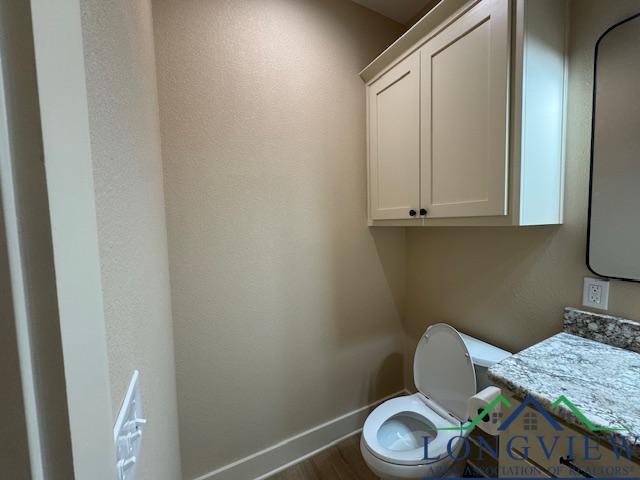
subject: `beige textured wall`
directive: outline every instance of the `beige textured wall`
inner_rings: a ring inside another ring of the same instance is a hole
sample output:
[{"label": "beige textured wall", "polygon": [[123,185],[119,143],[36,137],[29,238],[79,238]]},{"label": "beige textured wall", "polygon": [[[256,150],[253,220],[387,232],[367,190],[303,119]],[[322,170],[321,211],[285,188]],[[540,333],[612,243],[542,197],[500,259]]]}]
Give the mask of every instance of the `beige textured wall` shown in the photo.
[{"label": "beige textured wall", "polygon": [[[561,320],[564,306],[580,306],[583,276],[590,275],[585,265],[586,229],[590,143],[590,128],[594,46],[597,38],[612,24],[640,10],[640,0],[573,0],[571,8],[570,58],[566,171],[565,224],[557,227],[515,228],[446,228],[410,229],[407,234],[408,285],[405,330],[408,336],[408,352],[412,352],[420,335],[429,324],[445,321],[464,331],[512,350],[519,350],[559,331],[562,325]],[[613,281],[610,293],[610,312],[634,318],[640,318],[640,285]]]},{"label": "beige textured wall", "polygon": [[144,412],[149,422],[146,428],[139,477],[145,480],[177,480],[181,478],[178,438],[173,341],[160,140],[153,39],[150,1],[145,0],[83,0],[81,4],[91,137],[96,195],[96,206],[114,422],[134,369],[140,369]]},{"label": "beige textured wall", "polygon": [[357,72],[399,35],[402,27],[347,0],[178,1],[158,0],[153,3],[168,222],[182,456],[185,478],[191,479],[398,390],[403,386],[400,318],[405,275],[404,232],[398,229],[372,231],[366,227],[364,89]]}]

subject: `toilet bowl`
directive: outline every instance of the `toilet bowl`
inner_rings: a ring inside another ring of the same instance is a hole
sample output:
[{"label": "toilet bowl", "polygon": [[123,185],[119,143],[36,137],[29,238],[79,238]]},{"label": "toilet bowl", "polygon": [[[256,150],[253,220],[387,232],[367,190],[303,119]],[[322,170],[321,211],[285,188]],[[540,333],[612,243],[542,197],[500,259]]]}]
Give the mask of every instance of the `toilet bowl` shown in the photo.
[{"label": "toilet bowl", "polygon": [[[362,455],[371,470],[383,479],[412,479],[445,476],[451,469],[462,445],[461,437],[467,437],[467,431],[453,430],[437,430],[437,428],[461,426],[459,422],[455,422],[443,417],[428,406],[423,395],[417,394],[395,398],[384,403],[373,411],[367,420],[363,429],[361,444]],[[425,459],[424,436],[428,437],[428,452],[429,460]],[[449,455],[449,448],[453,455]]]},{"label": "toilet bowl", "polygon": [[361,438],[361,450],[364,460],[372,471],[384,480],[411,479],[438,477],[461,477],[466,463],[460,453],[471,430],[461,428],[467,420],[467,401],[478,389],[488,387],[483,369],[507,357],[510,353],[469,336],[461,334],[448,324],[438,324],[430,327],[420,340],[414,358],[414,380],[418,393],[391,399],[374,409],[365,422]]}]

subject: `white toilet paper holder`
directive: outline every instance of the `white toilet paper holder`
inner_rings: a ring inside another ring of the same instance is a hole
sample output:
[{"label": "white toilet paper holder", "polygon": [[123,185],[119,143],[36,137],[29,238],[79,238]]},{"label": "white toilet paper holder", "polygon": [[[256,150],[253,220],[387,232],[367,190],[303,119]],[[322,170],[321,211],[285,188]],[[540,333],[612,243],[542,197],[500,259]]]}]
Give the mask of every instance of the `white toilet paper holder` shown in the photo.
[{"label": "white toilet paper holder", "polygon": [[[477,418],[484,410],[502,394],[501,388],[490,386],[484,389],[468,399],[467,412],[468,418],[472,420]],[[490,411],[480,418],[476,425],[480,429],[492,435],[497,435],[501,424],[502,402],[497,402]]]}]

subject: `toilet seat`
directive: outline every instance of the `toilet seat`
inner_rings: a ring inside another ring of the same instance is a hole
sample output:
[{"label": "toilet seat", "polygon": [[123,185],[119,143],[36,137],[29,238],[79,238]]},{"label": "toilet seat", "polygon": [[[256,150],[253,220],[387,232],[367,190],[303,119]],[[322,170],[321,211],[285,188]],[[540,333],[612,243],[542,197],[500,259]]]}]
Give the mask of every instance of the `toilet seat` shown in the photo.
[{"label": "toilet seat", "polygon": [[429,327],[418,343],[414,357],[414,382],[418,391],[463,422],[466,420],[468,399],[476,394],[476,377],[473,362],[467,347],[459,332],[449,325],[440,323]]},{"label": "toilet seat", "polygon": [[[376,459],[389,467],[423,469],[437,464],[450,465],[455,461],[448,451],[457,451],[462,444],[461,439],[469,435],[469,430],[460,429],[461,422],[466,421],[466,405],[469,398],[476,393],[476,380],[474,366],[464,340],[454,328],[445,324],[437,324],[429,327],[419,342],[414,357],[414,380],[418,393],[389,400],[376,408],[365,421],[362,438],[362,446]],[[428,436],[428,458],[425,458],[424,436]]]},{"label": "toilet seat", "polygon": [[[389,400],[376,408],[368,417],[363,428],[362,439],[367,449],[376,457],[385,462],[398,465],[421,465],[433,463],[447,456],[449,441],[455,437],[466,436],[467,432],[463,430],[434,430],[438,428],[444,428],[457,427],[461,424],[453,419],[449,420],[444,418],[433,410],[425,403],[426,398],[418,393],[413,395],[400,397]],[[408,434],[403,424],[407,418],[423,424],[436,437],[429,440],[428,445],[429,459],[425,459],[424,443],[422,437],[416,434],[416,438],[401,439],[400,437]],[[398,436],[399,443],[405,443],[406,448],[393,448],[388,438],[381,438],[380,432],[385,422],[392,420],[394,416],[399,417],[397,421],[398,425],[389,425],[389,432],[382,432]]]}]

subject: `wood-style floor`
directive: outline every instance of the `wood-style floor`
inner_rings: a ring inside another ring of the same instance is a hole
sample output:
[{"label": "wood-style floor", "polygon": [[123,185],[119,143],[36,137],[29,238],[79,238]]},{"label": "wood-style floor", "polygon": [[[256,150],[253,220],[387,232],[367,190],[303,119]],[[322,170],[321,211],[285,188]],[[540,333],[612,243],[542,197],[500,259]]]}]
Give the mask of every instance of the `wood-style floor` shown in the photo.
[{"label": "wood-style floor", "polygon": [[[322,451],[310,458],[272,476],[267,480],[380,480],[369,469],[363,459],[360,450],[360,433],[346,439],[334,446]],[[476,478],[483,477],[471,469],[468,465],[463,477],[470,478]]]},{"label": "wood-style floor", "polygon": [[362,457],[360,450],[360,434],[350,437],[335,445],[269,478],[269,480],[379,480],[368,468]]}]

